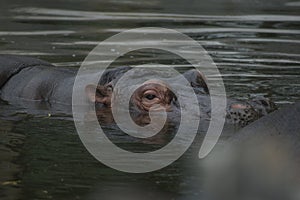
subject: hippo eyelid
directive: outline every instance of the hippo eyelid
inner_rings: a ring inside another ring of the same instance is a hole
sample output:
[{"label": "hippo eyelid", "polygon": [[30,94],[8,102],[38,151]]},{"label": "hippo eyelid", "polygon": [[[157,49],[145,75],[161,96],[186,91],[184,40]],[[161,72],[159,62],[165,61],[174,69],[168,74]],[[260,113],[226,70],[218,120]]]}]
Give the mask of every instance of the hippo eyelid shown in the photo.
[{"label": "hippo eyelid", "polygon": [[147,94],[143,96],[145,97],[145,98],[149,100],[154,100],[152,99],[156,98],[156,95],[152,94]]}]

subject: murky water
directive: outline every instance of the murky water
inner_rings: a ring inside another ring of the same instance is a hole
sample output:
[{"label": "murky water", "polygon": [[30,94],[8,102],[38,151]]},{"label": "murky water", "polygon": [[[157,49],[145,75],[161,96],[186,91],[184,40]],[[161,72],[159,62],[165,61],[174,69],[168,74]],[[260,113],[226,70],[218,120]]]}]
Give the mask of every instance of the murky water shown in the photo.
[{"label": "murky water", "polygon": [[[81,0],[69,1],[55,0],[43,1],[1,0],[0,5],[0,53],[28,55],[44,59],[58,66],[78,68],[85,57],[99,42],[123,30],[141,27],[164,27],[181,31],[201,43],[212,57],[222,73],[228,96],[243,99],[250,95],[262,95],[272,98],[279,106],[300,100],[300,14],[300,2],[284,0],[264,1],[260,0],[254,1],[239,0],[179,1],[174,0],[158,1],[105,0],[100,2],[96,0],[85,1]],[[47,110],[38,116],[28,115],[24,109],[0,101],[1,112],[0,129],[0,142],[0,199],[85,199],[131,199],[202,199],[201,179],[202,175],[197,155],[190,151],[172,165],[156,172],[144,174],[129,174],[118,172],[103,165],[94,159],[83,146],[77,135],[74,125],[69,116],[60,115],[48,116]],[[118,61],[115,65],[134,64],[153,62],[171,63],[184,68],[186,64],[165,54],[156,54],[150,51],[133,52],[127,57]],[[109,127],[108,131],[115,132],[113,128]]]}]

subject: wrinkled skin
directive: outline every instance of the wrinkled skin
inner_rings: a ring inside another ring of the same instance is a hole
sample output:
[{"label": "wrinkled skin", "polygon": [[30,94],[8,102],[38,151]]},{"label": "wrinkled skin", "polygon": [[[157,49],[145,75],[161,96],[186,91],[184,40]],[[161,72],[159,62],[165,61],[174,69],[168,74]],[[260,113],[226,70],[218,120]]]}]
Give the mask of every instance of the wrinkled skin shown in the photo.
[{"label": "wrinkled skin", "polygon": [[[0,83],[1,99],[11,102],[20,102],[26,100],[38,102],[46,102],[50,104],[58,104],[71,105],[72,101],[72,90],[74,83],[76,73],[76,69],[59,68],[41,60],[22,56],[0,55]],[[158,112],[162,108],[166,110],[172,118],[176,118],[179,108],[179,104],[176,96],[168,85],[163,81],[151,79],[142,84],[132,95],[130,103],[132,112],[134,116],[145,124],[151,122],[147,114],[151,108],[154,111],[156,106]],[[274,105],[267,99],[263,98],[242,102],[234,100],[228,100],[227,114],[226,119],[228,123],[237,124],[243,126],[265,115],[274,109]],[[114,88],[120,77],[126,72],[130,71],[131,67],[120,67],[112,69],[106,70],[100,80],[98,85],[94,85],[90,84],[85,87],[86,99],[91,104],[96,104],[96,111],[103,107],[110,108],[112,103],[112,96]],[[197,70],[188,70],[183,74],[194,91],[197,95],[201,112],[205,113],[208,119],[210,116],[210,101],[209,92],[203,74]],[[176,77],[172,81],[176,81]]]}]

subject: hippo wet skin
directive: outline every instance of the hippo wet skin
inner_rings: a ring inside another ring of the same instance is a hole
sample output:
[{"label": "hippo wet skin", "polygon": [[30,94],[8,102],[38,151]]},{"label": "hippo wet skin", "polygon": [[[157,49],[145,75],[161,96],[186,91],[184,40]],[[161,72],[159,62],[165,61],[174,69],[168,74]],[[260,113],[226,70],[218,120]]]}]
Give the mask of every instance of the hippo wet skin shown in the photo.
[{"label": "hippo wet skin", "polygon": [[[0,85],[1,99],[10,102],[32,101],[39,102],[46,102],[51,105],[54,104],[71,105],[72,101],[72,91],[77,70],[72,68],[62,68],[54,66],[47,62],[37,59],[23,56],[5,55],[0,55]],[[177,98],[164,82],[155,80],[148,80],[139,87],[133,95],[130,102],[134,113],[147,113],[153,105],[158,104],[170,112],[174,112],[178,107]],[[266,114],[274,109],[273,104],[265,98],[242,102],[234,100],[228,100],[227,118],[227,122],[240,124],[244,126]],[[111,98],[114,87],[119,78],[126,72],[130,71],[131,67],[118,67],[113,69],[109,69],[104,72],[97,85],[89,85],[85,86],[86,98],[89,103],[103,106],[109,108],[111,105]],[[198,98],[199,104],[203,107],[204,113],[209,113],[210,102],[209,93],[204,77],[198,70],[188,70],[183,74],[193,88]]]},{"label": "hippo wet skin", "polygon": [[[56,67],[47,62],[38,59],[22,56],[4,55],[0,55],[0,83],[1,97],[3,100],[12,101],[17,99],[30,100],[41,101],[53,103],[68,104],[69,106],[72,102],[72,90],[77,70],[75,69],[62,68]],[[103,76],[99,83],[104,85],[114,79],[126,70],[126,67],[122,67],[117,70],[107,70]]]}]

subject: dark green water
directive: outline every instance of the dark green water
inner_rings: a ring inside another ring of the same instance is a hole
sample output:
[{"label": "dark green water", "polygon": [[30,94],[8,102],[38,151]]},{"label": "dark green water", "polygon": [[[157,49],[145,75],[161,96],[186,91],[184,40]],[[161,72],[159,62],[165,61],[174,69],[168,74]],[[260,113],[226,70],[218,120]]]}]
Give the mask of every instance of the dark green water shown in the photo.
[{"label": "dark green water", "polygon": [[[58,66],[78,68],[85,57],[99,42],[123,30],[141,27],[162,27],[176,29],[188,35],[201,43],[212,57],[222,73],[228,96],[244,99],[250,95],[262,95],[272,98],[279,106],[300,100],[300,14],[300,2],[281,0],[268,1],[222,0],[198,1],[194,0],[180,1],[176,0],[156,1],[109,0],[102,1],[64,0],[25,1],[19,0],[0,0],[0,53],[27,55],[44,59]],[[203,199],[201,163],[192,149],[173,164],[161,170],[145,174],[127,174],[106,167],[92,157],[83,146],[76,132],[71,116],[60,115],[48,116],[48,111],[38,115],[30,115],[21,108],[0,101],[0,199],[171,199]],[[172,63],[185,68],[185,63],[177,62],[165,54],[157,55],[148,51],[132,53],[127,59],[119,60],[115,65],[155,62]],[[108,127],[107,131],[115,132],[114,128]]]}]

